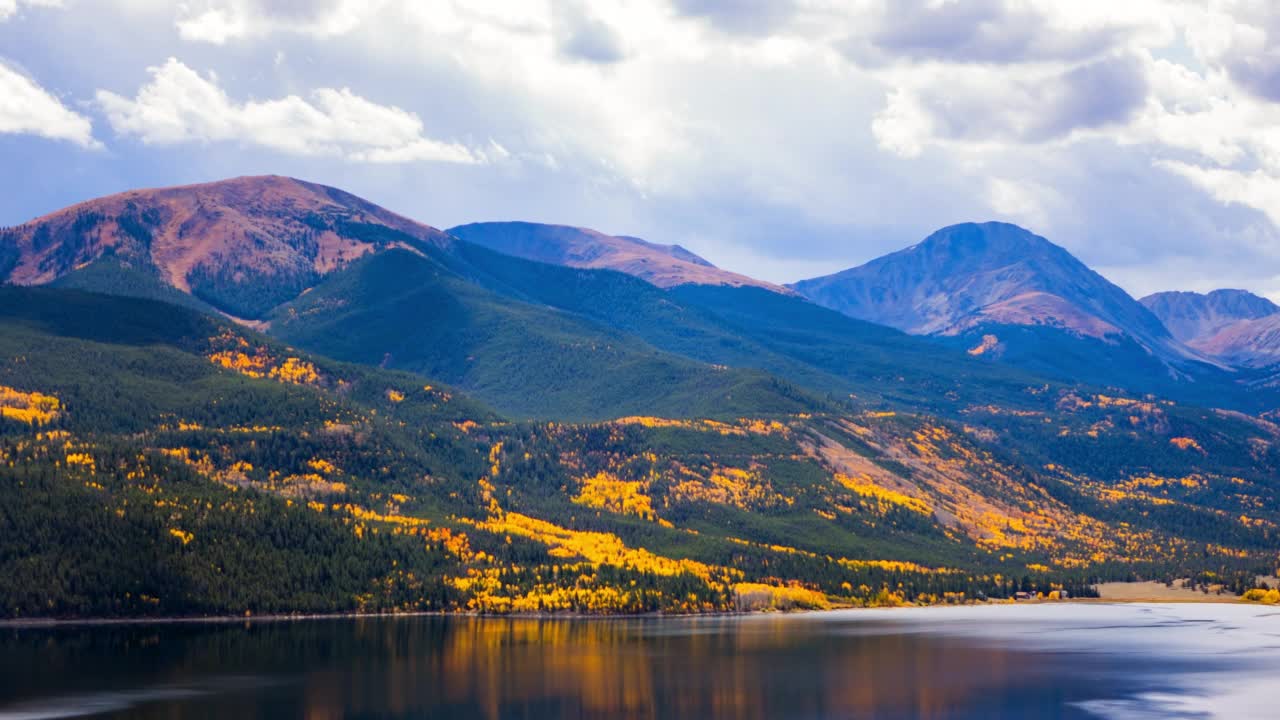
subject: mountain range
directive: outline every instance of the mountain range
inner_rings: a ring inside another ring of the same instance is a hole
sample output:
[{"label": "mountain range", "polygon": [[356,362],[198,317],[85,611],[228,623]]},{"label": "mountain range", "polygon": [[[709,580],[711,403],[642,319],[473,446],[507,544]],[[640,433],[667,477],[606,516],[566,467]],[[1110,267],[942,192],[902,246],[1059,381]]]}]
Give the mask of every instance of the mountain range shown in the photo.
[{"label": "mountain range", "polygon": [[914,246],[837,274],[794,283],[793,288],[814,302],[852,316],[902,329],[909,333],[943,338],[975,355],[997,358],[1053,376],[1178,395],[1177,384],[1223,384],[1221,363],[1174,338],[1155,313],[1056,245],[1017,226],[1003,223],[967,223],[941,229]]},{"label": "mountain range", "polygon": [[1245,367],[1266,367],[1280,361],[1280,307],[1268,300],[1243,290],[1218,290],[1205,294],[1182,292],[1160,293],[1143,298],[1142,302],[1155,312],[1180,340],[1196,350],[1230,364]]},{"label": "mountain range", "polygon": [[[0,603],[10,614],[113,614],[384,610],[725,610],[753,591],[778,604],[937,602],[959,594],[1005,597],[1022,588],[1086,592],[1096,578],[1199,576],[1239,591],[1277,558],[1280,429],[1267,419],[1280,405],[1265,352],[1268,301],[1238,293],[1154,296],[1138,302],[1048,240],[1006,223],[948,226],[915,246],[851,270],[782,287],[722,270],[683,248],[568,226],[502,222],[438,230],[331,187],[272,176],[114,194],[0,231],[0,380],[0,518],[7,522]],[[26,589],[57,585],[48,606]],[[85,579],[58,585],[60,566]],[[1249,336],[1247,354],[1221,338]]]}]

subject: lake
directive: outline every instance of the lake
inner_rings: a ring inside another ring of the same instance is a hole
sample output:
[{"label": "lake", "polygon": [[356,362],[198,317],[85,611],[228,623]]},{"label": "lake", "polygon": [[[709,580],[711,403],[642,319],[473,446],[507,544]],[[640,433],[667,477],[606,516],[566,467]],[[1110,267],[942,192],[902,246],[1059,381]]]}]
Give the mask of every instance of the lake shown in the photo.
[{"label": "lake", "polygon": [[692,618],[565,619],[424,617],[0,628],[0,720],[77,717],[130,718],[533,718],[1201,718],[1274,716],[1274,689],[1280,682],[1280,614],[1272,607],[1202,604],[1164,605],[1045,604],[852,611],[787,615]]}]

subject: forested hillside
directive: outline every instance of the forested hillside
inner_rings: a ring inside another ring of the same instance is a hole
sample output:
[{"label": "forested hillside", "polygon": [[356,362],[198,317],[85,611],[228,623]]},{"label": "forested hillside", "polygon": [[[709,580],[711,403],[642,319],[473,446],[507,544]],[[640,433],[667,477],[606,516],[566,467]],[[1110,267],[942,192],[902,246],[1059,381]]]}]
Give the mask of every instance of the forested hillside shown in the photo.
[{"label": "forested hillside", "polygon": [[[1240,591],[1277,565],[1279,428],[1258,418],[1076,388],[1009,383],[1010,404],[954,398],[951,420],[860,406],[848,398],[821,401],[761,374],[755,396],[690,381],[666,418],[652,414],[585,423],[513,422],[426,376],[313,356],[189,307],[64,289],[8,287],[0,289],[0,603],[8,617],[435,610],[681,612],[777,607],[952,602],[1032,590],[1086,594],[1095,578],[1190,576]],[[416,299],[428,284],[410,268],[403,292]],[[690,361],[690,378],[736,375]]]}]

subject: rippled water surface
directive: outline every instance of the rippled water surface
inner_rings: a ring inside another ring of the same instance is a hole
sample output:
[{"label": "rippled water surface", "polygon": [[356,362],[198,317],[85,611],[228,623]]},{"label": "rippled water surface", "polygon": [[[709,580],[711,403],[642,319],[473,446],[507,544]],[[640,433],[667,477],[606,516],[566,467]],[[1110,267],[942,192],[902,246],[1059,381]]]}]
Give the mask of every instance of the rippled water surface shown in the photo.
[{"label": "rippled water surface", "polygon": [[463,618],[340,619],[273,622],[2,628],[0,632],[0,719],[75,717],[188,719],[193,718],[1155,718],[1274,717],[1280,678],[1280,615],[1263,608],[1238,605],[1073,605],[1069,604],[843,612],[722,618],[536,620]]}]

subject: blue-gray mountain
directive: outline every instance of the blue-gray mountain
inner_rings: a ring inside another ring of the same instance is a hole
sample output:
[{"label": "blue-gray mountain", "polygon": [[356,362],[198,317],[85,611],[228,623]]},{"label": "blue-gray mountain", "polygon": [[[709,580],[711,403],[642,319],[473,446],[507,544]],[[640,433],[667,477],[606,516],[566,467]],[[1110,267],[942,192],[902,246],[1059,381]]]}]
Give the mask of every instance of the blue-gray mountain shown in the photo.
[{"label": "blue-gray mountain", "polygon": [[1253,320],[1280,313],[1280,307],[1271,301],[1245,290],[1233,289],[1220,289],[1205,294],[1183,291],[1160,292],[1143,298],[1139,301],[1153,312],[1164,324],[1175,338],[1184,343],[1190,343],[1210,337],[1229,325],[1245,320]]},{"label": "blue-gray mountain", "polygon": [[1160,317],[1175,336],[1203,354],[1237,367],[1264,368],[1280,363],[1280,307],[1269,300],[1243,290],[1219,290],[1204,294],[1185,292],[1158,293],[1141,300]]},{"label": "blue-gray mountain", "polygon": [[916,245],[843,272],[796,283],[790,287],[816,303],[860,319],[892,326],[913,334],[930,335],[968,350],[971,354],[995,358],[1056,377],[1163,392],[1188,383],[1224,382],[1225,368],[1174,338],[1154,313],[1060,247],[1016,225],[990,222],[961,224],[943,228]]}]

